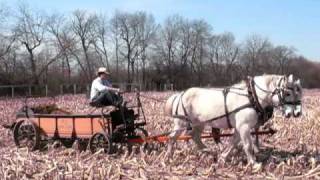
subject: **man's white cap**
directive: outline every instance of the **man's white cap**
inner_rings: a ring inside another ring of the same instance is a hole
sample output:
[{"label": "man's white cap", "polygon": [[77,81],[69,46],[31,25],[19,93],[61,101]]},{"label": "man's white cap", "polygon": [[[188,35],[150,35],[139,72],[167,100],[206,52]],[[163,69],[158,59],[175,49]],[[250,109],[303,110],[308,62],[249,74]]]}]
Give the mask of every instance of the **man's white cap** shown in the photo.
[{"label": "man's white cap", "polygon": [[108,74],[110,74],[105,67],[99,67],[97,74],[103,73]]}]

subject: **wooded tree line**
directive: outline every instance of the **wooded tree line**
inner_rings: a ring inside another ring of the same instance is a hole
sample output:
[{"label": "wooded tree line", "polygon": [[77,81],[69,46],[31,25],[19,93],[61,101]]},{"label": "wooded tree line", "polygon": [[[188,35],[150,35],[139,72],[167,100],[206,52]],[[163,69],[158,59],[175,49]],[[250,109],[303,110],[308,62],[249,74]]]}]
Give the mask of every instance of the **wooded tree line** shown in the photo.
[{"label": "wooded tree line", "polygon": [[237,82],[249,75],[256,75],[266,73],[285,74],[292,73],[298,75],[303,79],[304,87],[314,88],[320,86],[319,64],[297,55],[294,48],[283,45],[276,45],[266,38],[257,34],[250,35],[242,42],[238,43],[232,33],[228,32],[219,34],[214,32],[214,28],[204,20],[188,19],[178,15],[169,16],[162,24],[157,24],[153,16],[144,12],[128,12],[116,11],[110,18],[104,14],[94,13],[83,10],[76,10],[69,14],[47,13],[32,9],[28,5],[22,4],[13,10],[3,7],[0,11],[0,84],[48,84],[52,86],[63,83],[90,83],[95,76],[96,69],[101,66],[105,66],[112,74],[112,82],[140,83],[146,86],[153,84],[173,84],[177,90],[193,86],[222,86]]}]

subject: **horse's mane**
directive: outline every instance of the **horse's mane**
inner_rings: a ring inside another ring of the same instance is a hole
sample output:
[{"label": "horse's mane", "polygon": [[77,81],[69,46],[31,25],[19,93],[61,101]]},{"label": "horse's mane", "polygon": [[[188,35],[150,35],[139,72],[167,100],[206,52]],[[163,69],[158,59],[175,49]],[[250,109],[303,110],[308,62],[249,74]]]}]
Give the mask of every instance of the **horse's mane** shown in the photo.
[{"label": "horse's mane", "polygon": [[[253,77],[261,78],[261,77],[265,78],[266,85],[269,87],[272,86],[276,86],[276,84],[277,80],[278,80],[282,77],[283,77],[282,75],[270,74],[262,74],[264,75],[255,76]],[[247,88],[247,85],[245,80],[241,80],[241,81],[235,84],[228,86],[226,87],[232,87],[236,88],[243,89]],[[218,89],[213,87],[212,87],[208,87],[208,89]]]},{"label": "horse's mane", "polygon": [[265,77],[266,85],[268,87],[273,87],[277,86],[276,82],[277,83],[279,79],[283,77],[282,75],[270,74],[265,74],[261,76]]},{"label": "horse's mane", "polygon": [[[271,86],[276,86],[276,84],[277,80],[278,80],[282,77],[284,76],[273,74],[264,74],[259,76],[253,76],[256,77],[264,77],[266,82],[266,84],[268,87]],[[247,86],[246,82],[245,80],[241,80],[241,81],[231,86],[232,87],[242,88],[246,88]]]}]

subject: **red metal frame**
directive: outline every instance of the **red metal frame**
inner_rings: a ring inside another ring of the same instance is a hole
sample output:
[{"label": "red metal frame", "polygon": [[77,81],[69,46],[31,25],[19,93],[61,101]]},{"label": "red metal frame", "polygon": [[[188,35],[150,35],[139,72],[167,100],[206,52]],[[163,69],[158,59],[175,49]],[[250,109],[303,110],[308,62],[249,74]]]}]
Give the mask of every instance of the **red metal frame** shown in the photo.
[{"label": "red metal frame", "polygon": [[[156,142],[163,143],[169,140],[169,136],[168,138],[169,133],[165,133],[157,135],[154,136],[150,136],[145,139],[140,138],[130,139],[129,138],[128,142],[133,143],[137,143],[152,142]],[[201,136],[202,139],[212,138],[229,137],[233,135],[233,133],[216,134],[208,133],[203,133]],[[272,129],[268,129],[270,130],[257,131],[251,132],[251,135],[257,135],[274,134],[276,131]],[[177,140],[189,140],[193,137],[189,135],[182,135],[178,137]]]}]

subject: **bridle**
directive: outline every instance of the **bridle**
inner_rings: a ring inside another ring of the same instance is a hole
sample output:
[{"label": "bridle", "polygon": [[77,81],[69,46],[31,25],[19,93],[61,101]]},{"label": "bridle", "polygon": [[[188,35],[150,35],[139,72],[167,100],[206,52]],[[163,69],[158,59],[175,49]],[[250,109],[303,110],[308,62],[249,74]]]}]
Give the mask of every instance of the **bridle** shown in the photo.
[{"label": "bridle", "polygon": [[255,103],[257,103],[261,108],[258,109],[262,109],[261,104],[260,104],[257,96],[255,91],[255,87],[264,92],[268,94],[271,94],[271,97],[276,96],[274,95],[278,96],[279,102],[276,106],[272,101],[271,103],[273,108],[274,107],[281,107],[285,105],[292,105],[296,106],[301,105],[301,100],[299,100],[295,94],[293,96],[294,100],[292,101],[288,101],[286,100],[286,96],[289,95],[288,92],[289,90],[293,92],[295,92],[294,88],[292,87],[281,87],[281,83],[285,80],[285,77],[282,77],[279,81],[275,89],[272,91],[267,90],[262,88],[256,83],[255,84],[254,78],[250,77],[248,77],[247,83],[248,88],[248,92],[250,88],[253,93],[253,97],[256,97]]}]

